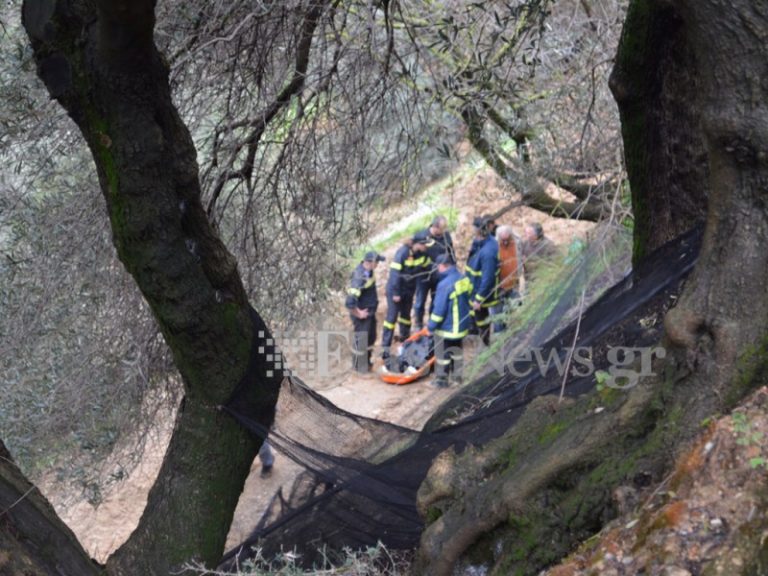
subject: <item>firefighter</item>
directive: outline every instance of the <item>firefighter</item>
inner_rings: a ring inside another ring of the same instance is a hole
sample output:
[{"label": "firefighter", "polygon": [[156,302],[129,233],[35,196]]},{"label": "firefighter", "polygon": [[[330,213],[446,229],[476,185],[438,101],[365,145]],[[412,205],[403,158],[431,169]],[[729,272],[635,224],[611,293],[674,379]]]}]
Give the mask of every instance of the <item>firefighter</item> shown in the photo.
[{"label": "firefighter", "polygon": [[427,236],[426,253],[432,262],[430,272],[417,285],[414,307],[414,322],[416,331],[420,330],[423,326],[427,298],[430,296],[430,313],[433,306],[435,292],[437,284],[437,273],[434,263],[440,255],[447,254],[455,262],[456,258],[452,239],[450,233],[447,229],[448,223],[446,216],[438,215],[432,221],[430,226],[421,233]]},{"label": "firefighter", "polygon": [[490,230],[494,223],[489,217],[479,217],[474,220],[476,236],[473,242],[473,252],[466,266],[467,274],[472,284],[471,306],[476,327],[485,345],[490,344],[490,308],[498,304],[497,291],[499,269],[498,244]]},{"label": "firefighter", "polygon": [[449,379],[460,382],[463,363],[462,343],[464,338],[468,333],[471,322],[470,294],[472,289],[471,281],[459,272],[450,256],[445,254],[438,257],[436,264],[438,281],[433,310],[429,318],[427,329],[435,337],[436,377],[431,383],[435,387],[443,388],[449,386]]},{"label": "firefighter", "polygon": [[378,300],[374,272],[379,262],[384,261],[384,257],[370,250],[354,270],[351,277],[350,285],[347,291],[346,306],[349,310],[353,325],[353,368],[360,373],[366,373],[370,370],[371,362],[371,350],[376,340],[376,320],[375,316],[378,305]]},{"label": "firefighter", "polygon": [[390,266],[389,276],[386,289],[387,305],[386,317],[383,324],[382,343],[382,358],[387,369],[391,355],[390,350],[396,323],[400,328],[400,337],[403,341],[409,337],[411,329],[411,309],[417,284],[422,277],[429,273],[431,262],[425,252],[428,237],[420,231],[398,249]]}]

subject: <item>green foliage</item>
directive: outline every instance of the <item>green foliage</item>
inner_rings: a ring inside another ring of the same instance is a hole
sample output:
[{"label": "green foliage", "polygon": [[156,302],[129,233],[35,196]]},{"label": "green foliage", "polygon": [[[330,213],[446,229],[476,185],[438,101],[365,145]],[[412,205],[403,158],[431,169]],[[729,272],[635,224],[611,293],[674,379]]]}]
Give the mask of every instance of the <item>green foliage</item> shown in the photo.
[{"label": "green foliage", "polygon": [[594,375],[596,382],[596,390],[601,393],[606,387],[608,382],[610,381],[611,375],[607,372],[603,370],[597,370]]},{"label": "green foliage", "polygon": [[[765,444],[764,433],[758,430],[754,430],[754,423],[750,421],[745,413],[741,412],[734,412],[731,416],[733,431],[737,437],[736,442],[737,445],[746,447],[753,446],[761,447]],[[750,458],[749,463],[750,467],[754,469],[762,467],[768,470],[768,460],[764,455],[759,455]]]}]

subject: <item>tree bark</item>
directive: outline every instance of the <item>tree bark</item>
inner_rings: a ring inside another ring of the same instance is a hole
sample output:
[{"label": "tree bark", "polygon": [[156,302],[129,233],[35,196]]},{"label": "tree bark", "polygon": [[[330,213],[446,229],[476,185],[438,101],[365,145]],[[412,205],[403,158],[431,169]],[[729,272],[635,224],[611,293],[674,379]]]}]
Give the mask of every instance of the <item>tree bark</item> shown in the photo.
[{"label": "tree bark", "polygon": [[[435,464],[420,492],[419,503],[427,518],[440,516],[425,529],[418,556],[418,573],[447,576],[460,558],[485,546],[495,574],[535,574],[597,530],[617,512],[611,500],[613,489],[647,473],[660,480],[677,450],[696,435],[704,418],[730,410],[747,393],[768,381],[768,187],[768,54],[765,33],[768,28],[768,5],[747,0],[683,0],[676,2],[634,0],[627,19],[613,86],[621,105],[624,137],[636,211],[636,257],[699,220],[705,192],[709,196],[705,232],[699,260],[677,303],[664,317],[666,360],[655,370],[661,376],[647,379],[625,393],[605,395],[597,390],[556,411],[534,406],[505,437],[482,450],[457,457],[449,454]],[[495,546],[505,548],[500,559]]]},{"label": "tree bark", "polygon": [[765,34],[768,29],[768,4],[747,1],[689,0],[680,4],[680,16],[687,32],[690,50],[697,55],[698,93],[693,105],[698,111],[701,122],[701,137],[707,154],[709,202],[706,228],[700,261],[678,306],[666,318],[666,327],[670,340],[700,360],[696,365],[706,370],[708,388],[721,389],[732,378],[742,356],[762,350],[768,338],[768,228],[768,75],[768,51]]},{"label": "tree bark", "polygon": [[256,345],[254,334],[269,333],[260,318],[251,312],[235,261],[211,227],[201,204],[196,152],[189,133],[172,103],[166,64],[153,43],[154,5],[153,0],[80,2],[76,0],[26,0],[22,20],[32,43],[39,74],[51,95],[61,103],[81,131],[93,154],[119,257],[134,278],[153,311],[183,379],[185,394],[165,460],[139,525],[127,543],[107,562],[113,574],[166,575],[192,558],[212,565],[220,558],[235,507],[259,443],[220,410],[246,374],[254,394],[254,410],[265,427],[272,423],[281,373],[271,373],[263,355],[249,368],[249,360]]},{"label": "tree bark", "polygon": [[653,0],[633,0],[630,4],[622,33],[615,66],[610,77],[610,87],[619,106],[626,166],[630,182],[634,220],[634,262],[638,262],[651,251],[704,220],[709,189],[708,166],[701,125],[701,110],[692,105],[700,86],[698,54],[688,40],[689,30],[672,4]]},{"label": "tree bark", "polygon": [[53,508],[37,489],[29,483],[13,462],[4,445],[0,441],[0,574],[5,575],[47,576],[51,574],[94,576],[101,575],[104,571],[90,559],[71,531],[58,517]]}]

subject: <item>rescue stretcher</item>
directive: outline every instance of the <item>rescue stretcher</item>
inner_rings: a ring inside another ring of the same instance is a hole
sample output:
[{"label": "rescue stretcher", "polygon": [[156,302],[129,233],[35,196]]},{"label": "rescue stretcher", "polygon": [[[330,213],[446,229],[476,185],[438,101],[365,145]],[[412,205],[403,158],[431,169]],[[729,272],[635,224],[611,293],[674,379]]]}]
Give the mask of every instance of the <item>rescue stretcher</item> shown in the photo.
[{"label": "rescue stretcher", "polygon": [[379,372],[380,379],[386,383],[396,385],[405,385],[410,384],[429,374],[431,369],[435,362],[434,348],[432,338],[429,334],[427,328],[423,329],[413,334],[403,342],[398,351],[397,364],[399,371],[389,370],[385,364]]}]

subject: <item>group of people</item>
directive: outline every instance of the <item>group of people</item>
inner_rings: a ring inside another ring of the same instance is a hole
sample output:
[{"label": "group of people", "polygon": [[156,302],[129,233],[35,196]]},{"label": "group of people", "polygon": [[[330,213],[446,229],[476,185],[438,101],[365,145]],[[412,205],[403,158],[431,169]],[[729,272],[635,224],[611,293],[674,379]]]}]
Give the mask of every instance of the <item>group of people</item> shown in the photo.
[{"label": "group of people", "polygon": [[[413,330],[423,330],[428,299],[430,303],[426,327],[434,339],[436,361],[434,386],[445,387],[460,379],[463,356],[463,340],[471,331],[479,334],[485,344],[489,344],[491,331],[504,330],[501,313],[507,303],[520,297],[520,282],[524,274],[528,281],[537,259],[551,255],[555,248],[544,235],[540,223],[526,225],[524,239],[518,239],[510,226],[497,226],[493,216],[479,216],[473,222],[475,233],[463,273],[458,269],[456,255],[446,217],[437,215],[428,228],[415,234],[398,249],[390,265],[386,290],[387,308],[382,331],[382,357],[385,369],[390,366],[391,350],[395,329],[399,327],[400,341],[406,340]],[[378,302],[374,272],[384,257],[372,251],[367,253],[352,274],[346,301],[354,327],[353,366],[359,373],[367,373],[372,367],[372,352],[376,339],[376,313]]]}]

